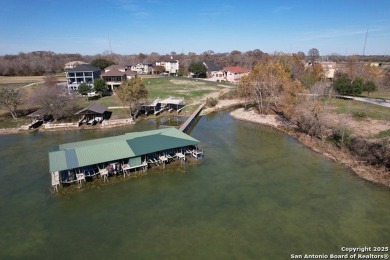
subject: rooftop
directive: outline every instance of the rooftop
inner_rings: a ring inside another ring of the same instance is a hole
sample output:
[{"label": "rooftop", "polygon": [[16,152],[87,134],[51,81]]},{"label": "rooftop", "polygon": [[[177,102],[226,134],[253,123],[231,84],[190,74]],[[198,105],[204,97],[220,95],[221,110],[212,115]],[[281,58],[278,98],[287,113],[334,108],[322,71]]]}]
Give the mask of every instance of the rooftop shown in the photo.
[{"label": "rooftop", "polygon": [[55,151],[49,152],[49,168],[51,172],[66,170],[112,161],[144,155],[156,152],[198,144],[199,141],[175,128],[166,128],[148,131],[128,133],[123,135],[109,137],[84,141],[64,144],[59,145]]},{"label": "rooftop", "polygon": [[75,113],[76,114],[85,114],[90,112],[98,114],[103,114],[106,110],[107,112],[107,107],[104,106],[96,103],[93,103],[87,107]]},{"label": "rooftop", "polygon": [[180,98],[168,97],[170,98],[167,98],[163,100],[160,101],[161,104],[174,104],[178,105],[180,104],[184,104],[184,99]]},{"label": "rooftop", "polygon": [[245,73],[249,72],[249,70],[236,66],[228,66],[230,67],[225,67],[224,70],[227,71],[234,73]]},{"label": "rooftop", "polygon": [[222,70],[222,68],[216,64],[210,61],[203,61],[203,63],[207,68],[210,71],[217,71]]},{"label": "rooftop", "polygon": [[100,69],[92,66],[89,64],[81,64],[76,67],[72,69],[68,70],[68,72],[91,72],[100,71]]},{"label": "rooftop", "polygon": [[110,69],[110,70],[101,74],[102,77],[107,76],[123,76],[127,73],[122,71],[121,71],[115,68],[114,69]]},{"label": "rooftop", "polygon": [[126,70],[127,68],[126,66],[120,65],[111,65],[107,67],[103,70],[107,71],[115,69],[118,70]]}]

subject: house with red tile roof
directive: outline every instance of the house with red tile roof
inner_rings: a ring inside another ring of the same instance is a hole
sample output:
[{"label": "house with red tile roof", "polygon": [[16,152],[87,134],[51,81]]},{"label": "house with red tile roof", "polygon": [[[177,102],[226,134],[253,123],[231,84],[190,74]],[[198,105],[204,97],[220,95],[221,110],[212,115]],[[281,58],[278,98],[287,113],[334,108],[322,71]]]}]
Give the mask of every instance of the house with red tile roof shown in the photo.
[{"label": "house with red tile roof", "polygon": [[237,66],[228,66],[230,67],[225,67],[223,70],[224,76],[224,80],[229,81],[227,82],[238,83],[241,78],[242,77],[249,74],[250,70],[245,69]]}]

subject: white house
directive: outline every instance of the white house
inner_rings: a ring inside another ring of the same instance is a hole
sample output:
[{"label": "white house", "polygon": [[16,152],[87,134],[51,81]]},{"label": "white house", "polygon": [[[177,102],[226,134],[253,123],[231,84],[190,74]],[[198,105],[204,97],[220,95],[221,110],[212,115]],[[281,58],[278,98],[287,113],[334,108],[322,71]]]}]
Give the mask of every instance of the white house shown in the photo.
[{"label": "white house", "polygon": [[78,66],[79,65],[83,64],[87,64],[86,62],[80,61],[72,61],[67,63],[66,63],[64,67],[65,72],[66,71],[70,69],[72,69]]},{"label": "white house", "polygon": [[171,59],[167,60],[160,61],[156,62],[156,66],[162,66],[166,69],[164,70],[170,74],[177,74],[177,73],[179,69],[179,61],[177,60],[173,60],[172,56]]},{"label": "white house", "polygon": [[152,64],[147,64],[139,63],[130,67],[131,71],[137,72],[137,74],[151,74],[152,72]]}]

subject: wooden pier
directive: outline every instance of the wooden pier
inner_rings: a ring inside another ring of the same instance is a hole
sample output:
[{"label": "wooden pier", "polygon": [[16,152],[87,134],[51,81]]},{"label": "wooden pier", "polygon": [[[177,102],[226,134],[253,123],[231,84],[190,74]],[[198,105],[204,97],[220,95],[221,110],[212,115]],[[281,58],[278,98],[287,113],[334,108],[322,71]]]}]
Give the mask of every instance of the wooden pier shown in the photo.
[{"label": "wooden pier", "polygon": [[195,111],[183,124],[179,129],[181,131],[185,133],[187,133],[187,132],[194,123],[195,121],[196,123],[197,116],[198,116],[205,105],[205,103],[204,103],[200,105]]}]

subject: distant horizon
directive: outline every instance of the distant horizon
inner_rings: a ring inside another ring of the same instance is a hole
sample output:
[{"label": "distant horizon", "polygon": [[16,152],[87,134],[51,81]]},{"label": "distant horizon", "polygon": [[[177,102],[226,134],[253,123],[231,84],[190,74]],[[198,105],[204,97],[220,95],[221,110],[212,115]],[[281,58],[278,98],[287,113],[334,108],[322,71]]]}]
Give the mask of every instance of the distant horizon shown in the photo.
[{"label": "distant horizon", "polygon": [[216,0],[178,1],[146,0],[142,1],[128,0],[70,0],[66,1],[48,0],[25,1],[21,0],[5,0],[0,11],[0,33],[3,37],[0,43],[0,55],[15,55],[21,52],[25,53],[44,50],[67,54],[96,55],[109,51],[123,55],[156,52],[163,55],[173,52],[184,53],[193,52],[199,54],[211,49],[216,53],[224,53],[236,50],[243,52],[258,49],[269,54],[276,52],[295,53],[302,50],[306,55],[310,48],[317,48],[323,57],[336,53],[342,56],[359,55],[390,55],[390,17],[387,12],[390,8],[390,1],[385,0],[367,1],[346,0],[312,1],[307,0],[297,1],[278,0],[274,1],[250,1]]},{"label": "distant horizon", "polygon": [[[124,54],[112,52],[113,53],[105,53],[87,54],[83,54],[78,52],[70,53],[60,52],[56,52],[49,50],[34,50],[26,52],[21,51],[17,53],[12,53],[0,54],[0,56],[14,55],[16,56],[22,53],[27,54],[37,52],[52,52],[57,55],[70,55],[93,56],[97,56],[120,55],[124,56],[128,55],[130,56],[133,55],[140,55],[138,54],[150,55],[153,53],[157,53],[161,56],[172,56],[172,54],[170,53],[159,53],[155,51],[148,53],[126,53]],[[364,56],[361,54],[350,54],[346,55],[337,53],[325,54],[320,53],[320,57],[337,56],[343,57],[354,56]],[[225,54],[229,54],[233,51],[238,51],[242,53],[247,53],[245,52],[257,50],[254,49],[243,51],[235,49],[230,51],[224,52],[215,52],[211,55]],[[299,51],[292,53],[288,53],[277,51],[270,53],[257,49],[269,55],[278,54],[278,53],[283,54],[291,55],[292,54],[297,54]],[[176,52],[173,56],[175,55],[189,55],[189,53],[194,53],[197,55],[202,55],[205,51],[197,53],[190,51],[187,53],[180,53]],[[376,56],[380,56],[389,57],[390,54],[365,54],[364,57]],[[308,56],[307,52],[304,52],[305,56]]]}]

